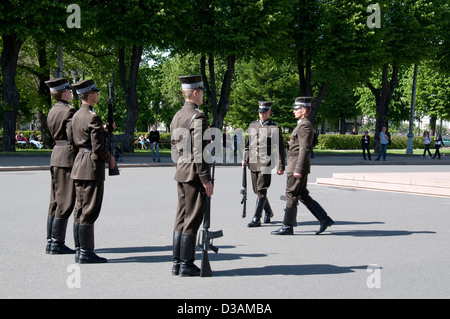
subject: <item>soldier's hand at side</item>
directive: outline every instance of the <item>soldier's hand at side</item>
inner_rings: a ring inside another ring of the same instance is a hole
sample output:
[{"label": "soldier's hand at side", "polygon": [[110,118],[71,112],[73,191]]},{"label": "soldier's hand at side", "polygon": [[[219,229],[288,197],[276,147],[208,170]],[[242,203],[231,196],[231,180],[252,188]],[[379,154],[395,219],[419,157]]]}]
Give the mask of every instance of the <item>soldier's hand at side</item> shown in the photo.
[{"label": "soldier's hand at side", "polygon": [[109,167],[112,169],[114,169],[116,165],[115,157],[113,156],[110,157]]},{"label": "soldier's hand at side", "polygon": [[214,185],[213,186],[212,182],[205,182],[207,183],[203,183],[203,185],[205,189],[206,194],[207,196],[211,196],[213,195],[213,191]]},{"label": "soldier's hand at side", "polygon": [[293,174],[294,178],[300,179],[302,176],[302,175],[298,173],[295,173]]},{"label": "soldier's hand at side", "polygon": [[284,174],[284,170],[278,170],[277,173],[279,175],[283,175]]}]

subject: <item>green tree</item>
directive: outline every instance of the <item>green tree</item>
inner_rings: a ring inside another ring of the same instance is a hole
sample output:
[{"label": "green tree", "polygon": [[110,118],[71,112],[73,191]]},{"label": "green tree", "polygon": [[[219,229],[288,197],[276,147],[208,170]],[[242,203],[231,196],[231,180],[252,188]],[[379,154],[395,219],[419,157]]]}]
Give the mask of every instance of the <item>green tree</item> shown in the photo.
[{"label": "green tree", "polygon": [[[222,129],[224,119],[229,109],[229,98],[231,90],[231,86],[237,59],[252,58],[264,55],[281,44],[286,29],[287,17],[286,13],[288,0],[276,0],[270,1],[250,0],[192,0],[188,1],[192,8],[185,16],[187,25],[185,29],[181,31],[175,49],[180,52],[190,52],[200,55],[201,72],[206,89],[207,98],[213,117],[213,126]],[[225,70],[220,80],[216,73],[217,63],[222,63]]]}]

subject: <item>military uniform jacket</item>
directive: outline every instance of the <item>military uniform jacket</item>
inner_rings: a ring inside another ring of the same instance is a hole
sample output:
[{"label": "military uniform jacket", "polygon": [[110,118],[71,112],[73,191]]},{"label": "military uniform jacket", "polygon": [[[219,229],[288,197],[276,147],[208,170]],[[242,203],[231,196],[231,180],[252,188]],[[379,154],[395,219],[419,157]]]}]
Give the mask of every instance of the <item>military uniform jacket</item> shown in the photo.
[{"label": "military uniform jacket", "polygon": [[299,120],[297,126],[292,133],[289,143],[288,163],[286,173],[289,174],[297,173],[302,174],[310,174],[310,153],[312,149],[313,145],[314,130],[312,124],[307,117]]},{"label": "military uniform jacket", "polygon": [[70,106],[69,102],[63,101],[57,101],[49,112],[47,119],[47,124],[50,132],[55,142],[55,145],[52,152],[50,162],[50,166],[58,167],[71,168],[73,165],[77,150],[73,146],[69,144],[67,134],[67,129],[72,118],[76,111],[76,109]]},{"label": "military uniform jacket", "polygon": [[70,143],[80,150],[75,159],[71,174],[71,178],[77,180],[105,180],[105,163],[110,161],[111,155],[106,148],[106,134],[100,117],[93,111],[93,107],[84,103],[73,117],[68,132],[68,136]]},{"label": "military uniform jacket", "polygon": [[210,170],[210,165],[204,160],[203,151],[210,142],[208,139],[204,140],[203,135],[208,127],[207,119],[204,113],[199,110],[197,105],[191,102],[185,102],[184,106],[175,115],[170,125],[171,133],[171,137],[172,159],[176,166],[176,173],[174,179],[178,182],[182,182],[199,181],[203,183],[211,181]]},{"label": "military uniform jacket", "polygon": [[[274,162],[275,154],[272,154],[272,150],[278,148],[278,156],[277,169],[285,171],[285,149],[281,129],[276,123],[269,119],[263,123],[259,120],[250,123],[248,131],[248,137],[245,146],[245,159],[249,164],[249,169],[252,171],[261,171],[261,167],[271,168],[271,169],[275,167]],[[272,139],[274,138],[278,138],[278,147],[273,149],[273,146]]]}]

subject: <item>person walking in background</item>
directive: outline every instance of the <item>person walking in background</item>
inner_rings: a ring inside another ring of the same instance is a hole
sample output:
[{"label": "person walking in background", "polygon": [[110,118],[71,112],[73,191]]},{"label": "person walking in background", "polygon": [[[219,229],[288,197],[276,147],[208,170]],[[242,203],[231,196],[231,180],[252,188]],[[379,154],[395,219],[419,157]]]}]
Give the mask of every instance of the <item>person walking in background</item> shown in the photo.
[{"label": "person walking in background", "polygon": [[442,140],[440,133],[436,133],[435,142],[435,154],[433,155],[433,159],[435,159],[437,155],[439,160],[441,157],[440,152],[439,150],[441,146],[445,146]]},{"label": "person walking in background", "polygon": [[[161,162],[159,152],[160,134],[155,125],[152,126],[152,130],[149,134],[149,139],[150,145],[149,145],[151,149],[153,161],[154,161],[157,159],[158,162]],[[156,156],[155,158],[155,154],[156,152]]]},{"label": "person walking in background", "polygon": [[431,139],[428,131],[424,131],[423,135],[424,151],[422,156],[420,157],[424,158],[426,153],[427,151],[430,159],[432,156],[432,155],[429,149],[431,143]]},{"label": "person walking in background", "polygon": [[370,147],[370,136],[368,135],[368,131],[366,130],[364,135],[362,137],[360,141],[361,145],[362,145],[363,155],[364,160],[366,160],[366,158],[365,153],[367,149],[368,159],[371,160]]},{"label": "person walking in background", "polygon": [[387,160],[386,159],[387,148],[390,141],[390,136],[388,132],[387,131],[386,127],[382,127],[382,131],[380,133],[380,147],[376,161],[380,160],[381,155],[383,155],[383,161]]}]

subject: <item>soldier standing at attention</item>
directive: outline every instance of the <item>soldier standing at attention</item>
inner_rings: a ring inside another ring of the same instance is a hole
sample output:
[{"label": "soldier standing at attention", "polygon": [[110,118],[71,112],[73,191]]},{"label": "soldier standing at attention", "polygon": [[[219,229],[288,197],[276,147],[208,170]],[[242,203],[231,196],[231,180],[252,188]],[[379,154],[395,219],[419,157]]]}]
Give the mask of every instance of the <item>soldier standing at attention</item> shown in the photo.
[{"label": "soldier standing at attention", "polygon": [[320,230],[315,234],[319,234],[335,223],[327,214],[320,204],[311,198],[307,189],[307,178],[310,171],[310,155],[313,145],[314,130],[312,123],[307,119],[311,109],[312,97],[300,97],[296,98],[293,112],[299,123],[292,133],[289,143],[288,163],[286,172],[287,176],[286,189],[286,203],[285,214],[282,228],[272,232],[273,235],[293,235],[293,227],[296,227],[297,206],[299,199],[320,222]]},{"label": "soldier standing at attention", "polygon": [[207,117],[197,108],[203,104],[203,84],[201,76],[180,76],[179,79],[182,85],[182,93],[185,100],[184,106],[175,114],[170,125],[172,150],[172,158],[176,166],[175,179],[177,183],[178,199],[178,204],[173,235],[173,263],[172,274],[183,276],[200,276],[200,270],[194,263],[195,257],[196,235],[202,221],[206,202],[206,195],[211,196],[213,192],[213,185],[211,181],[210,166],[203,157],[203,151],[210,141],[204,140],[203,135],[208,126]]},{"label": "soldier standing at attention", "polygon": [[248,164],[251,174],[253,190],[257,197],[255,212],[253,218],[247,227],[257,227],[261,226],[262,211],[265,211],[264,223],[270,223],[273,213],[267,197],[267,191],[271,183],[271,171],[274,166],[274,157],[272,153],[272,149],[276,148],[278,152],[277,175],[283,175],[285,167],[285,155],[284,144],[281,129],[278,125],[270,119],[271,109],[273,102],[267,101],[260,101],[258,110],[260,119],[251,123],[248,130],[248,138],[245,145],[244,164]]},{"label": "soldier standing at attention", "polygon": [[72,99],[72,88],[66,79],[62,78],[55,78],[45,82],[50,90],[50,95],[57,101],[47,115],[47,125],[55,143],[51,156],[50,162],[51,182],[50,201],[47,220],[47,241],[46,254],[74,254],[75,250],[68,248],[65,244],[66,231],[69,218],[73,210],[75,203],[75,189],[74,182],[70,178],[71,171],[77,151],[69,143],[66,129],[76,111],[69,103]]},{"label": "soldier standing at attention", "polygon": [[72,84],[81,100],[82,104],[80,108],[74,116],[71,123],[68,136],[71,143],[76,146],[79,150],[74,162],[71,177],[75,182],[77,202],[75,208],[75,220],[74,235],[76,239],[76,247],[79,247],[79,253],[76,254],[75,261],[81,263],[106,263],[108,259],[97,256],[94,252],[94,223],[98,218],[101,208],[104,190],[105,170],[105,162],[108,162],[111,168],[115,167],[115,158],[107,151],[105,143],[106,137],[106,133],[101,119],[94,111],[93,106],[99,101],[98,94],[99,90],[95,85],[94,80],[83,80],[76,83]]}]

